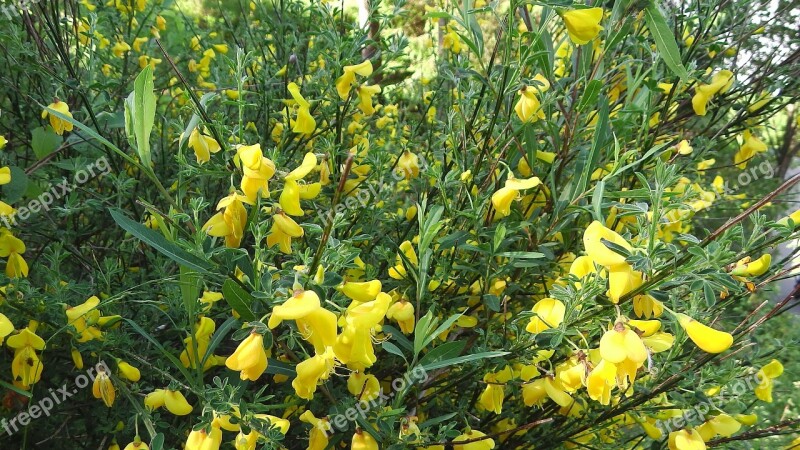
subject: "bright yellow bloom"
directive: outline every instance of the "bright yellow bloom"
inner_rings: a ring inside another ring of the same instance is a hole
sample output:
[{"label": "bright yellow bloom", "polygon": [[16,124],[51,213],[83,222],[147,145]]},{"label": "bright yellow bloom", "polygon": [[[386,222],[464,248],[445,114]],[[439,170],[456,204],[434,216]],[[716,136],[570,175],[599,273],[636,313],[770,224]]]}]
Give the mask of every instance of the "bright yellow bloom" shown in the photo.
[{"label": "bright yellow bloom", "polygon": [[573,43],[580,45],[586,44],[597,37],[598,33],[604,28],[598,24],[602,19],[604,11],[599,7],[584,9],[574,9],[561,14],[563,20],[568,32],[569,36]]},{"label": "bright yellow bloom", "polygon": [[335,355],[330,347],[324,353],[316,355],[300,363],[296,367],[296,371],[297,375],[291,384],[299,397],[307,400],[311,400],[320,382],[328,379],[335,366]]},{"label": "bright yellow bloom", "polygon": [[351,450],[378,450],[379,448],[378,444],[372,436],[368,433],[357,427],[352,439],[351,444]]},{"label": "bright yellow bloom", "polygon": [[78,342],[85,342],[97,339],[102,339],[103,335],[102,331],[96,326],[100,318],[101,313],[97,308],[101,300],[96,296],[92,296],[82,304],[74,307],[70,307],[65,310],[67,318],[67,324],[75,328],[78,335]]},{"label": "bright yellow bloom", "polygon": [[273,216],[273,223],[267,238],[267,246],[271,247],[277,244],[280,251],[286,254],[291,254],[291,239],[304,236],[304,229],[291,218],[282,212]]},{"label": "bright yellow bloom", "polygon": [[530,189],[540,185],[542,181],[537,177],[533,177],[525,179],[518,179],[514,178],[513,174],[509,174],[504,186],[494,193],[491,198],[492,203],[496,211],[498,219],[509,215],[512,202],[518,198],[520,191]]},{"label": "bright yellow bloom", "polygon": [[193,149],[198,163],[202,164],[210,160],[210,154],[219,152],[221,148],[218,142],[213,137],[201,134],[197,127],[191,133],[188,142],[189,148]]},{"label": "bright yellow bloom", "polygon": [[609,405],[611,396],[611,392],[616,383],[617,367],[612,363],[604,359],[589,373],[587,380],[587,391],[590,397],[603,405]]},{"label": "bright yellow bloom", "polygon": [[733,337],[729,333],[716,330],[705,325],[682,313],[675,313],[680,325],[687,333],[692,341],[705,352],[712,353],[720,353],[730,348],[733,342]]},{"label": "bright yellow bloom", "polygon": [[355,83],[355,75],[366,77],[371,75],[373,71],[373,67],[370,60],[367,60],[359,64],[343,67],[343,75],[337,79],[336,84],[337,93],[342,100],[346,100],[352,87]]},{"label": "bright yellow bloom", "polygon": [[252,204],[252,201],[246,196],[234,192],[227,197],[221,199],[217,206],[217,213],[213,216],[201,228],[211,236],[225,238],[226,246],[230,248],[235,248],[239,247],[247,221],[247,212],[242,203]]},{"label": "bright yellow bloom", "polygon": [[328,445],[328,434],[333,430],[327,418],[317,418],[311,411],[307,410],[300,415],[299,419],[303,422],[310,423],[312,427],[309,433],[309,439],[308,450],[325,450]]},{"label": "bright yellow bloom", "polygon": [[706,446],[699,432],[692,428],[682,430],[669,433],[668,446],[670,450],[705,450]]},{"label": "bright yellow bloom", "polygon": [[374,280],[367,282],[343,282],[337,289],[339,290],[349,298],[358,302],[365,302],[374,300],[381,291],[382,287],[382,283],[378,280]]},{"label": "bright yellow bloom", "polygon": [[755,390],[756,397],[763,401],[770,403],[772,402],[772,392],[773,382],[772,380],[782,375],[783,371],[783,365],[777,360],[773,359],[758,371],[757,376],[759,383]]},{"label": "bright yellow bloom", "polygon": [[[135,440],[127,445],[124,449],[125,450],[149,450],[149,449],[148,445],[141,441],[141,440],[138,435],[135,439]],[[108,450],[112,450],[111,446]],[[120,448],[117,445],[117,450]]]},{"label": "bright yellow bloom", "polygon": [[[70,122],[50,113],[47,109],[43,110],[41,116],[43,120],[49,116],[50,125],[58,135],[62,135],[66,131],[71,132],[73,129],[73,124]],[[56,100],[55,102],[48,105],[48,108],[56,111],[61,114],[70,118],[73,117],[68,106],[65,102]]]},{"label": "bright yellow bloom", "polygon": [[209,433],[205,428],[191,431],[185,444],[184,450],[219,450],[222,440],[222,432],[218,420],[216,419],[212,422]]},{"label": "bright yellow bloom", "polygon": [[[490,450],[495,448],[495,441],[490,438],[481,439],[487,435],[477,430],[470,430],[455,438],[452,443],[454,450]],[[477,441],[459,445],[459,442],[475,440],[480,438]]]},{"label": "bright yellow bloom", "polygon": [[3,135],[0,135],[0,150],[2,150],[6,145],[8,141],[7,140]]},{"label": "bright yellow bloom", "polygon": [[750,130],[745,130],[742,136],[742,140],[743,142],[740,148],[734,156],[734,162],[739,169],[745,169],[748,162],[754,158],[758,154],[766,151],[768,147],[765,143],[751,133]]},{"label": "bright yellow bloom", "polygon": [[526,327],[526,331],[533,333],[539,333],[545,330],[557,327],[563,322],[565,311],[565,306],[561,301],[550,298],[544,298],[536,303],[531,310],[535,313]]},{"label": "bright yellow bloom", "polygon": [[226,361],[226,365],[230,370],[239,371],[241,380],[249,380],[254,381],[258,379],[267,368],[268,362],[266,350],[264,349],[263,336],[254,332],[241,342],[235,351]]},{"label": "bright yellow bloom", "polygon": [[711,84],[698,84],[695,88],[695,94],[692,99],[692,105],[696,114],[700,116],[705,116],[708,102],[710,102],[716,95],[724,93],[733,85],[734,79],[734,74],[728,70],[722,70],[713,75]]},{"label": "bright yellow bloom", "polygon": [[372,102],[373,96],[381,92],[381,87],[378,85],[362,85],[356,88],[356,92],[358,97],[358,107],[365,115],[369,116],[375,113],[375,109]]},{"label": "bright yellow bloom", "polygon": [[123,361],[118,361],[118,370],[121,377],[133,382],[137,382],[140,380],[141,376],[139,369],[133,366],[128,363]]},{"label": "bright yellow bloom", "polygon": [[359,400],[369,401],[376,398],[380,393],[381,388],[379,380],[373,374],[366,374],[361,371],[354,371],[349,375],[347,382],[348,391]]},{"label": "bright yellow bloom", "polygon": [[288,84],[287,89],[293,98],[298,107],[297,117],[293,126],[293,132],[306,135],[311,135],[316,128],[316,122],[310,113],[310,103],[301,95],[299,86],[296,83],[292,82]]},{"label": "bright yellow bloom", "polygon": [[541,109],[540,101],[536,95],[543,93],[549,89],[550,85],[549,81],[541,74],[537,74],[534,78],[534,84],[530,86],[525,85],[519,90],[520,98],[515,106],[515,111],[520,120],[524,123],[532,123],[545,118],[545,114]]},{"label": "bright yellow bloom", "polygon": [[321,307],[319,297],[313,290],[301,291],[296,291],[291,298],[282,304],[274,307],[268,322],[269,329],[275,329],[283,320],[296,320],[304,317]]},{"label": "bright yellow bloom", "polygon": [[[395,266],[389,269],[388,273],[391,278],[401,280],[405,278],[407,274],[405,262],[403,258],[397,254]],[[411,242],[409,241],[404,241],[399,247],[403,255],[410,263],[415,268],[418,264],[418,259]]]},{"label": "bright yellow bloom", "polygon": [[402,333],[409,334],[413,332],[415,325],[415,313],[414,306],[409,302],[402,298],[400,301],[391,305],[387,311],[386,317],[397,322]]},{"label": "bright yellow bloom", "polygon": [[390,295],[383,293],[379,293],[375,300],[354,305],[349,308],[343,320],[344,324],[342,332],[337,338],[334,349],[337,359],[353,368],[364,368],[369,367],[377,361],[373,346],[373,328],[383,321],[387,313],[389,306],[392,300]]},{"label": "bright yellow bloom", "polygon": [[259,195],[264,199],[270,196],[268,181],[274,176],[276,169],[274,162],[268,158],[264,156],[260,144],[255,144],[248,146],[240,146],[237,150],[237,157],[243,172],[243,177],[240,186],[243,192],[252,203],[256,201]]},{"label": "bright yellow bloom", "polygon": [[144,402],[145,406],[151,411],[165,406],[168,411],[173,414],[179,416],[189,415],[193,408],[184,397],[181,392],[162,389],[157,389],[146,396]]},{"label": "bright yellow bloom", "polygon": [[401,156],[398,161],[397,166],[403,174],[406,180],[418,177],[420,169],[419,160],[418,156],[410,151],[406,150]]},{"label": "bright yellow bloom", "polygon": [[640,367],[647,359],[648,354],[645,346],[638,334],[634,331],[625,327],[621,322],[615,324],[614,328],[604,333],[601,339],[599,348],[601,357],[605,360],[615,364],[620,364],[627,360],[631,361]]},{"label": "bright yellow bloom", "polygon": [[753,261],[740,262],[730,271],[731,275],[745,277],[754,277],[762,275],[769,270],[771,262],[771,255],[767,253],[763,255],[759,258]]},{"label": "bright yellow bloom", "polygon": [[112,407],[116,396],[116,392],[113,384],[108,374],[101,367],[98,371],[93,383],[92,392],[94,397],[98,399],[102,399],[103,403],[108,407]]},{"label": "bright yellow bloom", "polygon": [[692,147],[687,140],[682,140],[677,144],[676,149],[677,153],[681,155],[689,155],[693,152],[693,148]]}]

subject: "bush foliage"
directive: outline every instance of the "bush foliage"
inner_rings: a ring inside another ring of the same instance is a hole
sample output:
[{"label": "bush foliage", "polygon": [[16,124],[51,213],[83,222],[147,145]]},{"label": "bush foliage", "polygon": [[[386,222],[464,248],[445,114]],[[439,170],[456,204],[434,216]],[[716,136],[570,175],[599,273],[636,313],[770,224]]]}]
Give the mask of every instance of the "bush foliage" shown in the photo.
[{"label": "bush foliage", "polygon": [[574,4],[569,1],[363,2],[236,1],[66,0],[9,4],[1,16],[0,181],[2,186],[0,253],[6,264],[0,306],[0,383],[4,392],[0,438],[3,448],[114,449],[321,449],[664,448],[677,449],[790,447],[797,429],[797,319],[785,313],[797,304],[795,288],[778,296],[777,282],[792,278],[794,251],[781,245],[796,238],[800,217],[791,205],[798,104],[797,8],[791,2],[725,1],[660,2],[653,0]]}]

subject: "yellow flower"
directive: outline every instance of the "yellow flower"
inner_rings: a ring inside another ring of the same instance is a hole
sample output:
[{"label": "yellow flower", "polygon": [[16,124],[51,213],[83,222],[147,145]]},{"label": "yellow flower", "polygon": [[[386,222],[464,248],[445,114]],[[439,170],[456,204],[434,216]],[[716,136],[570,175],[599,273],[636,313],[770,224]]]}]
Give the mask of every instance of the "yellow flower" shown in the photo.
[{"label": "yellow flower", "polygon": [[500,218],[510,215],[510,210],[512,202],[518,197],[519,191],[533,188],[540,185],[542,181],[537,177],[533,177],[525,179],[518,179],[514,178],[513,174],[509,174],[509,176],[505,183],[504,187],[495,192],[492,196],[491,201],[497,213],[497,217]]},{"label": "yellow flower", "polygon": [[617,367],[614,364],[604,359],[589,373],[587,380],[587,391],[590,397],[603,405],[609,405],[611,396],[611,391],[616,384]]},{"label": "yellow flower", "polygon": [[677,153],[684,156],[689,155],[693,152],[693,148],[692,147],[687,140],[682,140],[677,144],[676,149]]},{"label": "yellow flower", "polygon": [[705,352],[712,353],[720,353],[730,348],[733,342],[733,337],[729,333],[716,330],[705,325],[682,313],[675,313],[681,327],[686,331],[692,341]]},{"label": "yellow flower", "polygon": [[640,366],[647,360],[648,355],[647,350],[642,340],[636,332],[630,329],[626,328],[622,322],[616,322],[614,328],[604,333],[601,339],[599,348],[602,359],[610,362],[614,364],[620,364],[628,360]]},{"label": "yellow flower", "polygon": [[140,380],[141,376],[139,369],[133,366],[126,362],[122,361],[118,361],[118,370],[121,377],[133,382],[137,382]]},{"label": "yellow flower", "polygon": [[[43,365],[35,350],[35,347],[26,345],[21,347],[15,351],[11,366],[12,370],[12,374],[15,384],[24,389],[29,389],[30,386],[40,381],[43,369]],[[11,342],[15,336],[9,339],[9,347],[12,347]]]},{"label": "yellow flower", "polygon": [[292,82],[288,84],[287,89],[293,98],[298,107],[297,117],[295,121],[294,120],[293,132],[306,135],[311,135],[316,128],[316,122],[310,113],[310,103],[301,95],[299,86],[296,83]]},{"label": "yellow flower", "polygon": [[583,237],[584,246],[587,253],[590,258],[597,263],[603,266],[610,267],[627,264],[625,256],[615,252],[606,246],[602,241],[605,240],[631,251],[632,247],[624,238],[614,231],[607,228],[598,221],[593,221],[585,231]]},{"label": "yellow flower", "polygon": [[767,149],[767,145],[757,137],[752,134],[749,130],[745,130],[742,136],[743,143],[740,148],[734,156],[734,162],[739,169],[745,169],[748,162],[754,158],[759,153],[765,152]]},{"label": "yellow flower", "polygon": [[101,367],[98,371],[93,383],[92,393],[95,398],[101,399],[106,406],[111,408],[115,400],[116,394],[114,386],[109,376]]},{"label": "yellow flower", "polygon": [[281,252],[287,254],[291,254],[291,239],[304,236],[304,229],[291,218],[282,212],[273,216],[273,223],[267,238],[267,246],[271,247],[277,244]]},{"label": "yellow flower", "polygon": [[414,331],[415,323],[415,313],[414,306],[404,298],[400,301],[392,304],[387,311],[386,317],[397,322],[402,333],[409,334]]},{"label": "yellow flower", "polygon": [[[762,275],[768,271],[771,263],[771,255],[767,253],[763,255],[759,258],[753,261],[743,262],[740,261],[731,271],[731,275],[745,277],[749,276],[754,277]],[[745,259],[749,259],[749,257]]]},{"label": "yellow flower", "polygon": [[708,102],[712,100],[717,95],[726,92],[732,85],[734,81],[734,74],[728,70],[721,70],[713,76],[711,84],[698,84],[695,89],[695,94],[692,99],[692,105],[696,114],[700,116],[705,116]]},{"label": "yellow flower", "polygon": [[[128,444],[124,449],[125,450],[149,450],[149,449],[148,445],[143,442],[142,443],[138,435],[135,441]],[[112,450],[111,446],[108,450]],[[116,449],[119,449],[118,445]]]},{"label": "yellow flower", "polygon": [[558,327],[563,321],[565,313],[565,306],[561,301],[550,298],[544,298],[536,303],[531,310],[535,313],[526,327],[526,331],[533,333],[539,333],[548,329]]},{"label": "yellow flower", "polygon": [[50,125],[58,135],[62,135],[66,131],[72,132],[73,128],[73,124],[70,122],[50,113],[48,109],[54,110],[61,114],[70,118],[73,118],[68,105],[64,102],[56,99],[55,102],[48,105],[47,109],[43,110],[41,116],[43,120],[49,116]]},{"label": "yellow flower", "polygon": [[330,347],[324,353],[316,355],[300,363],[296,367],[296,371],[297,375],[292,382],[292,386],[299,397],[311,401],[320,381],[327,380],[335,366],[335,355]]},{"label": "yellow flower", "polygon": [[198,430],[191,431],[185,444],[184,450],[219,450],[222,440],[222,432],[218,420],[216,419],[212,422],[209,433],[205,427]]},{"label": "yellow flower", "polygon": [[586,44],[595,38],[603,28],[599,24],[603,16],[604,10],[599,7],[584,9],[575,9],[562,13],[561,15],[567,29],[569,36],[573,43],[580,45]]},{"label": "yellow flower", "polygon": [[102,339],[103,334],[99,328],[95,326],[98,322],[101,314],[97,308],[100,302],[98,296],[92,296],[82,304],[74,307],[70,307],[65,310],[67,318],[67,324],[75,328],[78,334],[78,342],[87,342],[96,339]]},{"label": "yellow flower", "polygon": [[311,411],[307,410],[300,415],[299,419],[303,422],[310,424],[312,427],[309,433],[309,439],[308,450],[325,450],[328,445],[328,433],[332,432],[333,430],[327,418],[317,418]]},{"label": "yellow flower", "polygon": [[166,20],[163,16],[159,15],[156,18],[156,25],[159,30],[164,31],[166,30],[166,26],[167,24]]},{"label": "yellow flower", "polygon": [[296,320],[304,317],[321,307],[319,297],[314,291],[310,290],[304,291],[298,289],[291,298],[282,304],[274,307],[268,322],[268,326],[271,330],[275,328],[284,320]]},{"label": "yellow flower", "polygon": [[682,430],[669,433],[668,446],[670,450],[705,450],[706,446],[699,432],[692,428]]},{"label": "yellow flower", "polygon": [[539,100],[535,94],[540,94],[548,90],[550,86],[549,82],[542,74],[537,74],[534,78],[535,84],[529,86],[525,85],[519,90],[520,98],[515,106],[515,111],[520,120],[524,123],[533,123],[540,119],[544,119],[545,115],[541,108]]},{"label": "yellow flower", "polygon": [[379,448],[378,444],[372,436],[368,433],[357,427],[352,439],[351,446],[351,450],[378,450]]},{"label": "yellow flower", "polygon": [[117,41],[113,47],[112,46],[112,51],[117,58],[123,58],[124,54],[130,51],[131,49],[130,45],[122,41]]},{"label": "yellow flower", "polygon": [[[453,440],[452,443],[454,450],[490,450],[495,448],[495,442],[493,439],[489,438],[482,432],[475,430],[468,430],[468,431],[460,435]],[[459,442],[467,441],[471,441],[474,440],[476,441],[463,444],[459,444]]]},{"label": "yellow flower", "polygon": [[264,348],[263,335],[253,332],[241,342],[235,351],[226,361],[226,366],[230,369],[236,371],[241,371],[240,376],[241,380],[249,380],[254,381],[258,379],[267,368],[268,362],[266,350]]},{"label": "yellow flower", "polygon": [[157,389],[146,396],[144,402],[145,406],[151,411],[159,408],[165,406],[168,411],[175,415],[182,416],[187,415],[191,412],[193,408],[184,397],[181,392],[163,389]]},{"label": "yellow flower", "polygon": [[372,97],[381,91],[381,87],[378,85],[362,85],[356,88],[356,92],[358,96],[358,108],[367,116],[371,115],[375,113],[375,109],[372,103]]},{"label": "yellow flower", "polygon": [[334,347],[336,357],[343,363],[347,364],[352,368],[364,368],[369,367],[377,361],[373,346],[373,338],[374,328],[384,320],[390,304],[392,301],[391,296],[385,293],[379,293],[375,300],[351,305],[343,319],[343,330],[337,338]]},{"label": "yellow flower", "polygon": [[369,401],[378,397],[380,393],[381,388],[379,380],[373,374],[366,374],[361,371],[354,371],[348,378],[347,383],[348,391],[358,399],[360,400]]},{"label": "yellow flower", "polygon": [[6,145],[8,141],[7,140],[3,135],[0,135],[0,150],[4,148]]},{"label": "yellow flower", "polygon": [[276,169],[274,162],[268,158],[264,157],[259,143],[248,146],[240,146],[237,150],[237,158],[243,172],[243,177],[240,186],[242,190],[249,200],[254,203],[259,195],[263,198],[269,197],[269,188],[268,181],[274,176]]},{"label": "yellow flower", "polygon": [[772,380],[782,375],[783,371],[783,365],[777,360],[773,359],[758,371],[757,375],[757,379],[759,383],[755,390],[755,394],[758,399],[770,403],[772,402],[772,392],[773,382]]},{"label": "yellow flower", "polygon": [[[405,278],[407,274],[405,262],[403,258],[398,254],[396,258],[396,262],[395,266],[389,269],[388,273],[391,278],[401,280]],[[405,259],[409,261],[414,268],[418,265],[418,259],[411,242],[409,241],[404,241],[399,247]]]},{"label": "yellow flower", "polygon": [[197,127],[191,133],[188,142],[188,147],[194,150],[197,161],[202,164],[210,160],[210,154],[219,152],[221,148],[218,142],[212,137],[201,134]]},{"label": "yellow flower", "polygon": [[366,77],[371,75],[373,71],[373,67],[370,60],[367,60],[359,64],[347,66],[343,67],[343,75],[337,79],[336,84],[337,93],[342,100],[346,100],[355,81],[355,75]]},{"label": "yellow flower", "polygon": [[382,287],[382,283],[378,280],[374,280],[367,282],[343,282],[337,289],[339,290],[349,298],[358,302],[365,302],[374,300],[381,291]]},{"label": "yellow flower", "polygon": [[420,167],[419,163],[419,159],[417,155],[407,150],[401,156],[398,161],[397,166],[402,172],[406,180],[419,176]]},{"label": "yellow flower", "polygon": [[202,229],[211,236],[225,238],[226,246],[230,248],[236,248],[240,245],[244,232],[247,221],[247,212],[242,203],[252,204],[252,201],[246,196],[234,192],[227,197],[221,199],[217,206],[217,213],[213,216],[203,225]]}]

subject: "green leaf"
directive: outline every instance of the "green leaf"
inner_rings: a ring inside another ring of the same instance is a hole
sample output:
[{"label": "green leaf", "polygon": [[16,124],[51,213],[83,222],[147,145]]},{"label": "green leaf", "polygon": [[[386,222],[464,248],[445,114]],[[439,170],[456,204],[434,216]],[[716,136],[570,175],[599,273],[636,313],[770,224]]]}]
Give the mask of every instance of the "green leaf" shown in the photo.
[{"label": "green leaf", "polygon": [[182,266],[201,272],[208,272],[210,266],[208,262],[180,248],[174,243],[167,240],[164,236],[125,216],[123,212],[117,209],[110,209],[111,216],[118,225],[162,254],[166,256]]},{"label": "green leaf", "polygon": [[251,294],[247,292],[238,284],[231,279],[226,279],[223,285],[222,290],[223,296],[226,301],[240,316],[245,321],[251,321],[255,320],[255,316],[249,307],[255,301]]},{"label": "green leaf", "polygon": [[491,351],[489,352],[485,352],[461,356],[449,359],[439,361],[426,365],[421,366],[426,372],[442,368],[477,360],[499,357],[509,354],[509,352],[499,351]]},{"label": "green leaf", "polygon": [[426,354],[420,360],[420,365],[432,364],[440,361],[454,358],[460,355],[464,348],[466,343],[465,341],[454,341],[452,342],[447,342],[434,348]]},{"label": "green leaf", "polygon": [[688,79],[688,73],[686,69],[682,64],[680,52],[674,36],[658,6],[654,0],[650,0],[645,9],[645,22],[653,37],[659,54],[672,72],[683,80]]},{"label": "green leaf", "polygon": [[150,442],[150,447],[149,445],[150,450],[162,450],[163,448],[165,438],[163,433],[158,433],[155,437],[154,436]]},{"label": "green leaf", "polygon": [[29,180],[25,171],[18,167],[14,166],[10,166],[11,180],[8,184],[2,186],[2,190],[4,195],[3,201],[10,204],[14,203],[21,199],[27,192],[29,185]]},{"label": "green leaf", "polygon": [[211,357],[217,348],[227,336],[231,329],[238,326],[239,324],[238,320],[233,317],[229,317],[215,332],[212,337],[205,354],[202,357],[200,367],[204,367],[208,358]]},{"label": "green leaf", "polygon": [[127,98],[125,102],[125,127],[129,142],[135,141],[135,146],[141,162],[144,167],[149,168],[151,160],[150,137],[155,118],[156,100],[153,78],[152,67],[148,65],[138,75],[134,83],[134,90]]},{"label": "green leaf", "polygon": [[32,140],[31,145],[35,155],[40,160],[54,152],[61,144],[64,139],[48,127],[39,127],[32,130]]},{"label": "green leaf", "polygon": [[124,318],[124,322],[128,324],[131,328],[154,345],[165,358],[170,361],[175,368],[185,377],[185,380],[191,382],[193,379],[187,369],[183,365],[179,359],[177,358],[170,352],[165,349],[160,342],[151,336],[134,321],[130,319]]},{"label": "green leaf", "polygon": [[596,103],[597,99],[602,87],[602,81],[594,79],[590,81],[587,85],[583,95],[579,103],[578,108],[579,111],[584,111],[588,109]]},{"label": "green leaf", "polygon": [[603,196],[605,188],[605,181],[600,180],[596,185],[593,195],[592,202],[594,218],[601,222],[605,222],[602,214],[602,207]]}]

